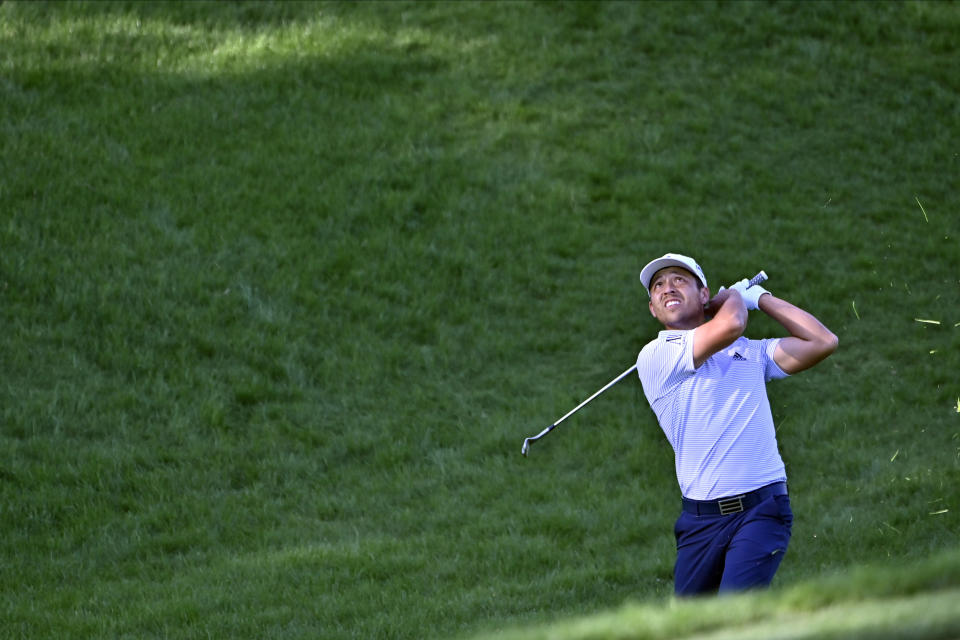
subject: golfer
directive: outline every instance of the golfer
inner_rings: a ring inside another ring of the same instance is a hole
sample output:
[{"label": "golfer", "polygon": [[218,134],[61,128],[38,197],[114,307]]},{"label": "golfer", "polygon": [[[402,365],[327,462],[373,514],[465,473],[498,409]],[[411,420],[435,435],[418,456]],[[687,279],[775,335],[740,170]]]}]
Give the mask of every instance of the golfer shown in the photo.
[{"label": "golfer", "polygon": [[[681,596],[728,592],[769,586],[789,544],[792,519],[784,464],[780,456],[765,383],[805,370],[829,356],[836,348],[839,339],[812,315],[744,279],[711,298],[704,272],[693,258],[677,254],[667,254],[645,265],[640,278],[650,296],[649,311],[666,328],[639,353],[637,367],[644,393],[675,453],[676,473],[682,495],[682,511],[675,525],[677,552],[674,575],[676,593]],[[749,311],[759,309],[784,327],[789,337],[752,340],[743,336]]]}]

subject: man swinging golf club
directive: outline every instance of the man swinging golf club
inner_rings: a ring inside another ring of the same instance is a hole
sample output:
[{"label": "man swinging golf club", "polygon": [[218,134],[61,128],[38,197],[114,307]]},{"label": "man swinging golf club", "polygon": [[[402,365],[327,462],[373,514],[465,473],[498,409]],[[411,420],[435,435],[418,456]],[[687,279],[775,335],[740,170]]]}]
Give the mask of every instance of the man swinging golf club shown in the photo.
[{"label": "man swinging golf club", "polygon": [[[665,329],[642,349],[637,360],[637,370],[646,397],[675,453],[676,473],[682,495],[682,511],[675,525],[676,542],[675,592],[682,596],[742,590],[769,586],[787,550],[793,518],[787,491],[785,468],[778,449],[765,383],[805,370],[829,356],[837,347],[838,338],[812,315],[744,279],[711,298],[706,277],[696,261],[684,255],[667,254],[650,262],[641,270],[641,280],[650,295],[649,310]],[[749,311],[760,309],[786,329],[789,337],[754,340],[743,337]]]}]

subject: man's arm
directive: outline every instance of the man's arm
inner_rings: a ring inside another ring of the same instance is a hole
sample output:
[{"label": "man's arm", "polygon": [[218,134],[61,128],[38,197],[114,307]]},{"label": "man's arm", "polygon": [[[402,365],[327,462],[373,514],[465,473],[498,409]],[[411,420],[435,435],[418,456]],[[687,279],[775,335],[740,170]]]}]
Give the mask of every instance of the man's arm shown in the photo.
[{"label": "man's arm", "polygon": [[708,320],[714,317],[722,306],[729,296],[730,290],[722,287],[720,291],[708,301],[704,308],[705,316]]},{"label": "man's arm", "polygon": [[774,352],[774,360],[783,371],[789,374],[797,373],[813,366],[827,357],[837,349],[838,338],[811,314],[790,303],[771,294],[763,294],[758,301],[757,307],[779,323],[789,332],[790,336],[782,339]]},{"label": "man's arm", "polygon": [[747,309],[739,292],[732,290],[724,290],[722,301],[711,319],[695,329],[694,334],[693,355],[695,368],[699,368],[711,356],[729,345],[741,336],[745,330],[747,322]]}]

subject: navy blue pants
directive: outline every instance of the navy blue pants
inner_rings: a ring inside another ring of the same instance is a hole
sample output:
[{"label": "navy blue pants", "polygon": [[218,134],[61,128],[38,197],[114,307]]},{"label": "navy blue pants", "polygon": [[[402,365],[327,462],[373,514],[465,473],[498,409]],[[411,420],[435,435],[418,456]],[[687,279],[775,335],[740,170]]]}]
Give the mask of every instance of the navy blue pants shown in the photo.
[{"label": "navy blue pants", "polygon": [[769,586],[788,547],[793,517],[788,495],[769,496],[758,504],[744,511],[727,515],[697,515],[684,511],[676,522],[677,557],[674,574],[676,595],[683,596],[729,592]]}]

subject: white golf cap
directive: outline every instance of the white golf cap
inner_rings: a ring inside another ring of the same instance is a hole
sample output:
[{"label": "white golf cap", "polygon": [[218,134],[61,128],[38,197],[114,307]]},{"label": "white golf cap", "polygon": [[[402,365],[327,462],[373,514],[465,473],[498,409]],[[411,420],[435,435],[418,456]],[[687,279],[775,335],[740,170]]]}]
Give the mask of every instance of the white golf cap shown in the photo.
[{"label": "white golf cap", "polygon": [[696,276],[705,287],[707,287],[707,280],[702,269],[693,258],[679,254],[672,253],[669,253],[648,263],[642,270],[640,276],[641,281],[649,296],[649,290],[652,278],[656,272],[666,267],[675,266],[681,267],[687,270]]}]

